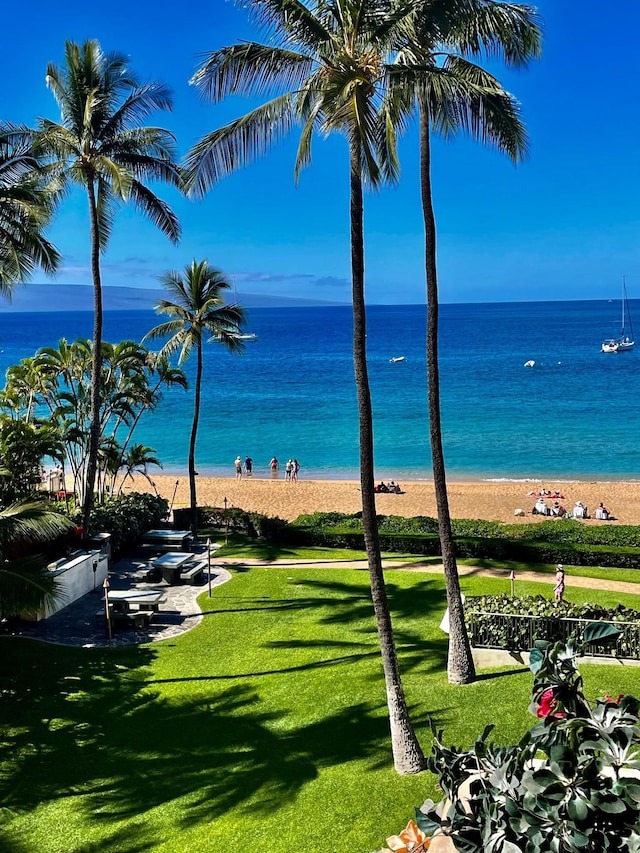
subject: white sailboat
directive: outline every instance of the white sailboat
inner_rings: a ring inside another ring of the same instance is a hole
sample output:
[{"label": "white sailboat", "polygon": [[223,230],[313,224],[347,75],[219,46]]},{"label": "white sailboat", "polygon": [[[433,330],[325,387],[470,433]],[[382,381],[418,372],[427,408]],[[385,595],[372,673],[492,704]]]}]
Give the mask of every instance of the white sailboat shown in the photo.
[{"label": "white sailboat", "polygon": [[[629,312],[625,278],[623,275],[622,296],[621,334],[619,338],[606,339],[602,343],[601,348],[601,352],[608,353],[617,353],[629,351],[633,349],[635,344],[630,314]],[[626,324],[629,329],[629,334],[626,333]]]}]

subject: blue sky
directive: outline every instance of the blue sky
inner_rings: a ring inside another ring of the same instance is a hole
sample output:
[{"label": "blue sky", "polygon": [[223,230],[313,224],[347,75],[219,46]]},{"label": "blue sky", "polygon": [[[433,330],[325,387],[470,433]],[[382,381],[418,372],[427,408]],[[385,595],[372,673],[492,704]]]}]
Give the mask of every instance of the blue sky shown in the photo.
[{"label": "blue sky", "polygon": [[[592,0],[543,0],[537,5],[545,23],[544,56],[527,71],[514,73],[495,68],[504,85],[519,98],[530,137],[530,156],[518,168],[495,152],[463,139],[434,143],[433,169],[441,301],[452,302],[609,298],[619,296],[621,276],[626,275],[630,297],[640,297],[640,231],[638,70],[635,39],[640,26],[640,2],[627,0],[607,8]],[[183,224],[183,238],[177,249],[132,209],[121,209],[109,247],[103,258],[104,284],[156,288],[158,274],[204,257],[236,278],[239,297],[245,292],[350,301],[347,151],[342,138],[315,141],[312,163],[296,187],[293,179],[294,143],[283,145],[264,160],[221,182],[202,202],[192,202],[163,187],[158,190],[173,205]],[[65,40],[99,39],[104,49],[125,51],[140,78],[166,82],[174,92],[174,112],[159,114],[153,122],[175,132],[181,155],[202,135],[245,111],[249,104],[239,99],[214,107],[202,103],[187,82],[203,55],[218,47],[255,36],[244,11],[225,1],[169,3],[164,0],[113,0],[107,5],[67,0],[55,12],[42,0],[28,0],[3,8],[4,40],[0,63],[3,82],[0,119],[33,124],[38,116],[57,118],[56,105],[44,82],[47,62],[62,63]],[[401,184],[365,198],[367,297],[371,303],[412,303],[425,301],[416,135],[413,127],[401,141]],[[85,197],[77,193],[66,200],[49,234],[65,258],[58,282],[90,284],[88,222]]]}]

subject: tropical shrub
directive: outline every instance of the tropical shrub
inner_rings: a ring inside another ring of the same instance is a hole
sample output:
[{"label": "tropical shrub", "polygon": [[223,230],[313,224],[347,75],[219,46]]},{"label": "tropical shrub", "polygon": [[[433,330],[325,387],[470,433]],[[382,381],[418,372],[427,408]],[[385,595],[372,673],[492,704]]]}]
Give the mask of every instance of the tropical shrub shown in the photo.
[{"label": "tropical shrub", "polygon": [[[459,853],[570,853],[599,853],[605,851],[636,853],[640,850],[640,733],[638,700],[634,696],[602,697],[593,706],[586,700],[576,658],[584,651],[581,645],[571,641],[553,644],[541,643],[531,651],[531,668],[535,675],[530,710],[539,720],[516,746],[498,746],[488,740],[492,727],[488,726],[469,751],[444,745],[441,731],[436,733],[428,768],[436,774],[445,797],[437,807],[429,800],[416,810],[416,824],[427,836],[439,831],[451,837]],[[585,632],[585,642],[601,644],[615,640],[617,629],[595,622]]]},{"label": "tropical shrub", "polygon": [[145,532],[163,524],[169,516],[169,505],[167,500],[161,497],[145,493],[133,493],[111,498],[92,508],[90,519],[91,531],[95,533],[103,532],[111,534],[111,547],[113,556],[116,557],[136,546]]},{"label": "tropical shrub", "polygon": [[[255,512],[249,512],[236,507],[225,509],[213,507],[199,507],[198,512],[198,523],[200,527],[212,527],[233,532],[241,533],[250,537],[271,542],[281,541],[283,531],[288,528],[288,523],[284,520],[277,517],[271,517]],[[190,510],[182,510],[182,512],[190,512]]]}]

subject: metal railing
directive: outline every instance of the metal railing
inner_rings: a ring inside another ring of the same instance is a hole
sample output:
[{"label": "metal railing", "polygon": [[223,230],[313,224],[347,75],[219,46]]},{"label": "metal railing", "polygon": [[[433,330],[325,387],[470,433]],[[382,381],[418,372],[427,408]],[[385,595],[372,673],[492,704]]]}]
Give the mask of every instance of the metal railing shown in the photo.
[{"label": "metal railing", "polygon": [[614,644],[605,646],[590,644],[585,647],[585,654],[640,660],[640,623],[567,617],[522,615],[466,610],[465,615],[471,645],[480,648],[496,648],[521,652],[530,650],[536,640],[559,641],[566,642],[570,637],[583,643],[583,633],[586,626],[596,621],[601,621],[614,626],[622,632]]}]

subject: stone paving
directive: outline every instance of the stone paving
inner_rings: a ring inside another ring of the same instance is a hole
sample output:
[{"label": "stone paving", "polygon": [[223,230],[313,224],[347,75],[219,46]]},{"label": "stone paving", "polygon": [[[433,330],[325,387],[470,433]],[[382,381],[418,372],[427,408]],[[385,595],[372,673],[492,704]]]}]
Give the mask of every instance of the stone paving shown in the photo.
[{"label": "stone paving", "polygon": [[[197,603],[197,597],[208,588],[207,569],[203,574],[203,579],[200,584],[167,585],[164,581],[147,582],[140,580],[140,574],[149,568],[153,558],[147,556],[117,561],[111,568],[109,580],[111,590],[122,590],[133,589],[162,591],[167,597],[148,627],[137,629],[127,623],[113,622],[112,646],[124,646],[168,639],[189,631],[198,625],[202,618],[202,612]],[[103,590],[98,588],[47,619],[36,622],[21,621],[8,633],[12,636],[26,637],[52,643],[89,648],[109,646]],[[211,587],[218,586],[231,579],[231,573],[212,559],[211,570]]]}]

